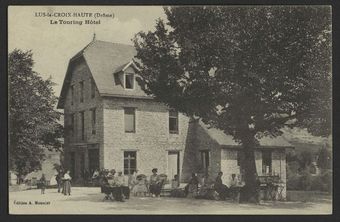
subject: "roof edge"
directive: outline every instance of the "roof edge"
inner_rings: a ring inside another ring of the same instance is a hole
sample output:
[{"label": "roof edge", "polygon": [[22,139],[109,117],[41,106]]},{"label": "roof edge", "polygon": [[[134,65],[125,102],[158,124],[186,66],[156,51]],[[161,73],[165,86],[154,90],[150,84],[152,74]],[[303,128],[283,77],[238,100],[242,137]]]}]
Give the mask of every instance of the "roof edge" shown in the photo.
[{"label": "roof edge", "polygon": [[108,97],[123,98],[139,99],[155,100],[154,99],[154,97],[148,96],[138,96],[128,95],[114,94],[104,93],[100,93],[100,96],[103,97]]}]

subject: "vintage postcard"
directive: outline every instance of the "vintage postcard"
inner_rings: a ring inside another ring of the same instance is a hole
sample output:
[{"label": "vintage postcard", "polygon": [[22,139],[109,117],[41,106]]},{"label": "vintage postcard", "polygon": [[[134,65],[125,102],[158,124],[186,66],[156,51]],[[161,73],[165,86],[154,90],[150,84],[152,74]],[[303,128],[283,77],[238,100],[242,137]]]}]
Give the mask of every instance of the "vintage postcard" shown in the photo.
[{"label": "vintage postcard", "polygon": [[90,214],[97,215],[208,214],[212,215],[283,214],[332,214],[332,56],[332,25],[331,6],[255,6],[8,6],[8,17],[9,157],[9,214]]}]

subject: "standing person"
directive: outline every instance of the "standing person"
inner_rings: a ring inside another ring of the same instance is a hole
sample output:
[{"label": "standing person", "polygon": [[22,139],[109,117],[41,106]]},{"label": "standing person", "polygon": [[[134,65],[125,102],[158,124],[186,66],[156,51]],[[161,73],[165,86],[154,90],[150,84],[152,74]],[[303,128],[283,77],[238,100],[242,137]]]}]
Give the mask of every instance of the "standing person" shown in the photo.
[{"label": "standing person", "polygon": [[56,180],[58,189],[58,192],[59,194],[62,188],[62,183],[63,173],[61,169],[59,169],[56,176]]},{"label": "standing person", "polygon": [[160,179],[159,175],[157,173],[158,169],[157,168],[153,168],[155,169],[152,169],[152,173],[153,173],[150,177],[150,179],[149,184],[150,182],[149,189],[152,196],[153,197],[157,197],[159,196],[161,191],[162,181]]},{"label": "standing person", "polygon": [[41,176],[39,183],[40,181],[41,194],[45,194],[46,185],[46,181],[45,174],[42,174],[42,178]]},{"label": "standing person", "polygon": [[67,171],[64,175],[62,181],[63,179],[63,194],[66,195],[71,195],[71,181],[72,179],[70,175],[70,171],[68,169]]},{"label": "standing person", "polygon": [[223,184],[222,179],[223,172],[219,172],[217,177],[216,178],[214,185],[214,188],[219,195],[219,197],[221,200],[225,200],[228,192],[228,188],[227,186]]}]

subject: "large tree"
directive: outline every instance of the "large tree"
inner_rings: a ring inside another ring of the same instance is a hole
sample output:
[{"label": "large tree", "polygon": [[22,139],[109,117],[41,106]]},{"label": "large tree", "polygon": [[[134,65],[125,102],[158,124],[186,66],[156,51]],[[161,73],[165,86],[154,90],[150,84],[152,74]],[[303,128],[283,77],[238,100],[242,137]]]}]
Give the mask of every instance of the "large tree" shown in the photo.
[{"label": "large tree", "polygon": [[206,123],[223,130],[227,134],[232,135],[234,139],[242,145],[245,156],[242,164],[245,171],[245,199],[250,200],[255,191],[256,171],[254,148],[259,145],[259,139],[263,136],[279,136],[284,126],[295,127],[307,127],[312,134],[327,135],[331,132],[331,19],[330,8],[317,6],[305,7],[278,6],[268,7],[210,7],[200,6],[198,7],[170,7],[164,8],[168,21],[166,25],[161,19],[156,22],[155,31],[141,32],[135,36],[134,43],[137,50],[136,62],[140,69],[140,74],[143,78],[143,89],[158,100],[192,117],[201,119]]},{"label": "large tree", "polygon": [[42,160],[44,159],[44,149],[60,149],[62,145],[60,139],[63,133],[62,126],[59,122],[61,114],[55,110],[55,106],[57,99],[53,91],[51,78],[44,80],[38,73],[34,72],[32,68],[34,64],[31,51],[24,52],[20,50],[16,49],[9,53],[8,69],[9,79],[9,165],[10,169],[16,171],[19,176],[24,175],[36,169],[40,169]]}]

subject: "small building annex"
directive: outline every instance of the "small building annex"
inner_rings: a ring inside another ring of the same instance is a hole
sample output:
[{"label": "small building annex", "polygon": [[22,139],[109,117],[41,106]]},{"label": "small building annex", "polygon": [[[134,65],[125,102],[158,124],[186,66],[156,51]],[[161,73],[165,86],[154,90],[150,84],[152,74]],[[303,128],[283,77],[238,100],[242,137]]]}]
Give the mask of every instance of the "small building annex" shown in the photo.
[{"label": "small building annex", "polygon": [[[74,180],[81,180],[87,172],[100,168],[122,170],[126,176],[138,168],[138,173],[150,175],[152,168],[158,168],[158,172],[167,174],[172,179],[175,174],[179,175],[181,181],[185,182],[189,179],[192,172],[203,173],[207,172],[214,179],[219,171],[224,171],[223,182],[227,184],[233,174],[240,175],[242,171],[240,167],[241,146],[230,137],[219,130],[209,127],[198,121],[192,121],[186,116],[156,101],[152,97],[145,94],[138,83],[141,79],[136,73],[136,67],[133,61],[136,52],[133,46],[94,40],[83,49],[70,59],[57,107],[64,110],[65,143],[64,148],[66,167],[70,169]],[[286,149],[293,147],[281,137],[261,139],[260,144],[255,153],[257,171],[259,175],[279,175],[282,181],[286,182]]]}]

